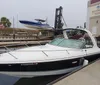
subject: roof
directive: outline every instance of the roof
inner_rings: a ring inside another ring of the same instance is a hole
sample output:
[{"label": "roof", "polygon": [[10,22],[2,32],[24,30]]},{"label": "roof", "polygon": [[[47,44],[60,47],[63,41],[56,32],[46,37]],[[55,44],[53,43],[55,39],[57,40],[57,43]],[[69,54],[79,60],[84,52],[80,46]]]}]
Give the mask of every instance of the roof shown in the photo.
[{"label": "roof", "polygon": [[100,0],[91,0],[91,4],[95,3],[100,1]]}]

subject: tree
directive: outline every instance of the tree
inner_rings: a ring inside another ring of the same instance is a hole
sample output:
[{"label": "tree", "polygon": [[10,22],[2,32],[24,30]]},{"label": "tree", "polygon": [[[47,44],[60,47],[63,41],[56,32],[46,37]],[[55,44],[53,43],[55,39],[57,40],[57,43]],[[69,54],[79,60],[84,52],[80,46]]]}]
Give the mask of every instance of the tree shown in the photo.
[{"label": "tree", "polygon": [[5,17],[2,17],[1,19],[1,23],[6,27],[10,27],[11,26],[11,22],[9,21],[10,20]]}]

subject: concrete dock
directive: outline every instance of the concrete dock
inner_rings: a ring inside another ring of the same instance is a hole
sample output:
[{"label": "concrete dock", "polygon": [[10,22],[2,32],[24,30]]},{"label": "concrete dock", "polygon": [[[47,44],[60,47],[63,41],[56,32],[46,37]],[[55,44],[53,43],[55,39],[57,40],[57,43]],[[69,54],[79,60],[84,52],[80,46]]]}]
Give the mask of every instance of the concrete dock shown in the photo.
[{"label": "concrete dock", "polygon": [[52,85],[100,85],[100,59],[95,62],[80,70],[76,72],[71,75],[66,77],[55,83]]}]

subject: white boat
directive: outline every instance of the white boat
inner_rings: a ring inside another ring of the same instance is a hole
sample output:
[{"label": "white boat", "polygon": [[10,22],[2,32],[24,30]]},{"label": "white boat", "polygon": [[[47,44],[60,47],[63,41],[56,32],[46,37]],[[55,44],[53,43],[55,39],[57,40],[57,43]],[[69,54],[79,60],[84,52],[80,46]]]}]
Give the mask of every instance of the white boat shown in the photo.
[{"label": "white boat", "polygon": [[[37,46],[29,47],[13,51],[8,52],[6,53],[0,54],[0,73],[15,76],[27,77],[38,76],[51,75],[55,75],[64,74],[69,72],[83,65],[84,60],[86,59],[88,60],[95,57],[99,56],[100,52],[100,50],[98,47],[94,37],[92,35],[88,30],[84,29],[70,29],[63,30],[64,38],[57,38],[52,41],[51,42],[46,44],[47,45]],[[78,36],[82,33],[83,35],[80,37]],[[77,34],[77,38],[76,36]]]}]

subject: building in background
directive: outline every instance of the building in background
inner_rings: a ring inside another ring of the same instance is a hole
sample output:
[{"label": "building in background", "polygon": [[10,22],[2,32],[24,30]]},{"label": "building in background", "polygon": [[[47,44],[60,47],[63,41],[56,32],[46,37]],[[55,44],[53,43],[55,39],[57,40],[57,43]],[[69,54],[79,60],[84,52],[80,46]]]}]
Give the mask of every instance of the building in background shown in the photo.
[{"label": "building in background", "polygon": [[89,30],[90,30],[95,37],[100,37],[100,0],[90,0],[88,3],[88,22],[87,22]]},{"label": "building in background", "polygon": [[0,21],[0,29],[4,29],[5,27]]}]

